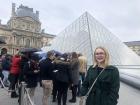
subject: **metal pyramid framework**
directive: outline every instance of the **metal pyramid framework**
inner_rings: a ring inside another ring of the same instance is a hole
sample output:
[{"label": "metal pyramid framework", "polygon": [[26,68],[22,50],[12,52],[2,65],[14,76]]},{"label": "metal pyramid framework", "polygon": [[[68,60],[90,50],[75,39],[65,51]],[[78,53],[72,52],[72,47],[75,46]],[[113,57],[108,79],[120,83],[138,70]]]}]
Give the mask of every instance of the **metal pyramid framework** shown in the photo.
[{"label": "metal pyramid framework", "polygon": [[57,37],[53,40],[52,45],[49,49],[53,49],[62,52],[72,52],[74,51],[82,53],[88,58],[88,64],[93,64],[93,52],[97,46],[102,46],[106,48],[109,51],[110,55],[110,64],[117,65],[140,65],[140,57],[136,54],[129,48],[119,39],[101,24],[88,13],[86,12],[76,20],[70,25],[57,35]]}]

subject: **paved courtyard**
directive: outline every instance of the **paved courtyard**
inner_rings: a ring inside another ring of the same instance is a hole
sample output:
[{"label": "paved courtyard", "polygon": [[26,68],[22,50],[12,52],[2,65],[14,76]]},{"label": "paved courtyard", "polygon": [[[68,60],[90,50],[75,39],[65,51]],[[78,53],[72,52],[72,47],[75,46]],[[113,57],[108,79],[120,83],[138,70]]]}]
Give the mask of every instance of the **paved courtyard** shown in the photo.
[{"label": "paved courtyard", "polygon": [[[119,92],[120,96],[118,105],[140,105],[140,90],[135,89],[123,83],[121,83],[120,94]],[[8,96],[8,92],[7,92],[3,89],[0,88],[0,105],[18,105],[18,103],[17,99],[11,99],[10,96],[9,94]],[[35,105],[42,105],[42,88],[38,88],[36,89],[35,98]],[[52,103],[52,97],[50,97],[49,101],[49,105],[57,105],[56,101],[55,103]],[[68,104],[66,105],[79,105],[79,98],[77,98],[77,103],[72,104],[68,102]],[[71,95],[71,91],[69,91],[68,94],[68,100],[72,97],[70,97]]]}]

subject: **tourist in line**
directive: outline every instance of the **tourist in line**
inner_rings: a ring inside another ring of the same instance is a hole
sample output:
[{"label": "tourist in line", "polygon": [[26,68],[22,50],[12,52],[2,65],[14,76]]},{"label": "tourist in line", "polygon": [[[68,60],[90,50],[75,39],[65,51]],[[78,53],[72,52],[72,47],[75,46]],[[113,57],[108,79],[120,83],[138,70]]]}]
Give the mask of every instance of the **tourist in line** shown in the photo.
[{"label": "tourist in line", "polygon": [[[38,79],[39,75],[39,70],[38,63],[39,59],[37,55],[36,54],[32,54],[30,59],[25,65],[23,71],[24,71],[25,81],[27,85],[27,90],[29,94],[29,96],[30,96],[32,101],[34,102],[34,98],[35,90],[37,86]],[[28,101],[28,105],[30,105],[31,104],[29,100]]]},{"label": "tourist in line", "polygon": [[55,67],[54,74],[56,79],[55,79],[58,91],[57,100],[58,98],[58,105],[62,105],[61,103],[63,102],[63,105],[67,105],[66,104],[67,100],[67,94],[68,88],[71,83],[71,75],[70,62],[68,61],[67,60],[68,55],[65,53],[64,53],[61,58],[54,61],[55,65]]},{"label": "tourist in line", "polygon": [[69,101],[69,102],[74,103],[76,102],[76,98],[78,85],[79,81],[79,63],[78,56],[76,52],[72,52],[72,57],[70,63],[71,68],[70,66],[71,71],[72,81],[71,87],[72,91],[72,97]]},{"label": "tourist in line", "polygon": [[79,55],[78,53],[79,67],[79,82],[78,87],[77,96],[81,95],[80,94],[80,91],[81,85],[83,82],[85,78],[85,76],[87,72],[87,58],[83,55],[80,53]]},{"label": "tourist in line", "polygon": [[16,53],[12,58],[11,68],[10,73],[10,78],[9,76],[10,80],[10,85],[9,89],[12,89],[11,96],[11,98],[15,98],[18,97],[18,96],[15,90],[15,87],[18,81],[20,70],[20,64],[21,58],[18,52],[17,51],[17,55]]},{"label": "tourist in line", "polygon": [[10,55],[6,54],[4,59],[2,61],[2,72],[4,76],[3,81],[4,85],[7,87],[9,87],[10,83],[8,79],[10,71],[11,63]]},{"label": "tourist in line", "polygon": [[40,78],[42,85],[43,91],[43,95],[42,104],[44,105],[48,105],[48,99],[50,96],[52,92],[53,86],[53,80],[52,82],[53,78],[53,74],[54,66],[53,62],[54,58],[54,53],[52,51],[48,51],[47,54],[47,58],[41,61],[39,65],[40,69]]}]

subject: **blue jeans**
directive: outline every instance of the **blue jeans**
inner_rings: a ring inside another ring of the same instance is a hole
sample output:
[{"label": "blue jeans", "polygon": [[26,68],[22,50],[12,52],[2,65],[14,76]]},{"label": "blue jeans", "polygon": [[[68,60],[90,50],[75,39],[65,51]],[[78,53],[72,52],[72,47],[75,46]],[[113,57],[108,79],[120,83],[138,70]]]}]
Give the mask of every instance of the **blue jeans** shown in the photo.
[{"label": "blue jeans", "polygon": [[8,81],[9,71],[3,70],[2,73],[4,75],[3,82],[5,86],[9,86],[10,84],[9,79]]},{"label": "blue jeans", "polygon": [[80,93],[80,90],[83,82],[85,78],[85,73],[79,73],[80,77],[78,85],[78,90],[77,94],[79,97]]}]

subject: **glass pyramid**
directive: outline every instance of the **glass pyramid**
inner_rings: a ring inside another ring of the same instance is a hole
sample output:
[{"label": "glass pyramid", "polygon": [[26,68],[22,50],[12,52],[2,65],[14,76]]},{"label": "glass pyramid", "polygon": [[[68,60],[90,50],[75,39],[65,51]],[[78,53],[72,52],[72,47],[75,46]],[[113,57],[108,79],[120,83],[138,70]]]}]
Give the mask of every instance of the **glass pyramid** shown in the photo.
[{"label": "glass pyramid", "polygon": [[75,51],[79,53],[79,52],[85,55],[88,59],[88,65],[93,64],[93,52],[97,46],[102,46],[106,48],[109,51],[110,55],[110,64],[115,65],[140,65],[140,57],[129,48],[117,37],[113,34],[100,23],[89,14],[89,13],[86,12],[76,20],[62,31],[57,36],[53,41],[51,47],[48,49],[46,50],[56,50],[62,52],[71,52]]}]

